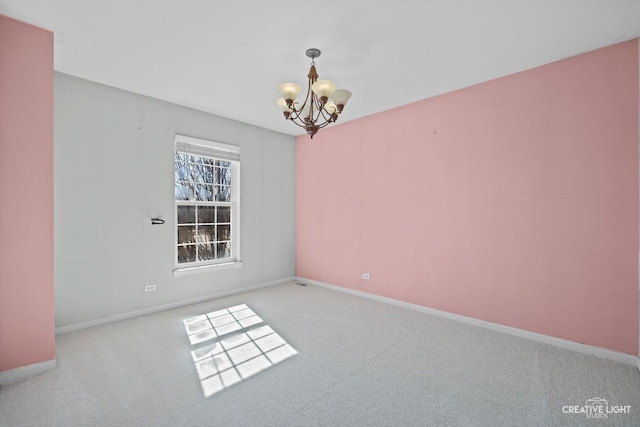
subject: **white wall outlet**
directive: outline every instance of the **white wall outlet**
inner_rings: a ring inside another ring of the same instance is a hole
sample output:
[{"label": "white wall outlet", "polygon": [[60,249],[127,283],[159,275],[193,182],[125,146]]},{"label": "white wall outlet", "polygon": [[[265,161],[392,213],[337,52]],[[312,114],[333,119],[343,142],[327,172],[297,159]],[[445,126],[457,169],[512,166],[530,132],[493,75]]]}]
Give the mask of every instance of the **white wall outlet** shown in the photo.
[{"label": "white wall outlet", "polygon": [[371,279],[370,278],[370,275],[367,273],[362,273],[362,279],[367,280]]},{"label": "white wall outlet", "polygon": [[156,291],[156,285],[154,284],[150,284],[152,285],[145,285],[144,290],[145,292]]}]

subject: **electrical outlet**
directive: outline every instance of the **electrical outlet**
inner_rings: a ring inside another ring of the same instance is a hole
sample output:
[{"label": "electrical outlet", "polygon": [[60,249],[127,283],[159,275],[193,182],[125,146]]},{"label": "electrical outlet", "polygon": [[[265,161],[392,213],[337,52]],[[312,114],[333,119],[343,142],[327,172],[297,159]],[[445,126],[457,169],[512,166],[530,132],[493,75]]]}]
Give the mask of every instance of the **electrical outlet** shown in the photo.
[{"label": "electrical outlet", "polygon": [[370,275],[367,273],[362,273],[362,279],[367,280],[371,279],[370,278]]},{"label": "electrical outlet", "polygon": [[156,291],[156,285],[154,284],[150,284],[152,285],[145,285],[144,290],[145,292]]}]

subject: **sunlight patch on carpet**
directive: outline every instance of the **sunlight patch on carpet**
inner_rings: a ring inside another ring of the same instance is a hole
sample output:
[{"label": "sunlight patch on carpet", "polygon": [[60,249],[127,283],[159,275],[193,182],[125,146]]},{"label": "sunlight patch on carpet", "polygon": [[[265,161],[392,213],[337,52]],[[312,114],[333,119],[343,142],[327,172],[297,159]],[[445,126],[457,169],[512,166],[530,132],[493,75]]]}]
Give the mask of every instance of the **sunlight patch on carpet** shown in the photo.
[{"label": "sunlight patch on carpet", "polygon": [[204,396],[208,397],[258,373],[296,354],[296,350],[292,347],[245,304],[235,306],[190,318],[183,321],[191,346],[199,346],[190,352],[203,390]]}]

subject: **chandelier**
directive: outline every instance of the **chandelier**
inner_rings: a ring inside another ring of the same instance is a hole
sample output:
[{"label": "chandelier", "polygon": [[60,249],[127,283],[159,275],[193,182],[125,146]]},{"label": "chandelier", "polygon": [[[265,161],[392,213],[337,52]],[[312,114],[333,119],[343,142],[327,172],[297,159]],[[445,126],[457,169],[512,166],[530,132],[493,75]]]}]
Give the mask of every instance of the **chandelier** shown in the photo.
[{"label": "chandelier", "polygon": [[315,58],[319,57],[321,53],[320,49],[311,48],[306,51],[306,56],[312,59],[308,76],[308,85],[306,95],[302,104],[296,100],[302,89],[302,87],[294,83],[283,83],[278,86],[278,90],[283,97],[276,100],[282,110],[286,120],[290,120],[299,127],[303,127],[312,139],[319,129],[337,120],[352,93],[344,89],[336,89],[335,83],[329,80],[318,80],[318,75],[315,66]]}]

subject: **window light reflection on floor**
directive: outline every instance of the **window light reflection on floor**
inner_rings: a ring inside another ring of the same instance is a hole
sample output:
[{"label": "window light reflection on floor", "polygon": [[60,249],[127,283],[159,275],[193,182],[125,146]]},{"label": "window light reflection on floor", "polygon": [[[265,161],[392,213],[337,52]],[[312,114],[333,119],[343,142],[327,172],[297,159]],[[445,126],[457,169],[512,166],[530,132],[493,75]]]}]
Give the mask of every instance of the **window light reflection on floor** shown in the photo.
[{"label": "window light reflection on floor", "polygon": [[296,350],[292,347],[246,305],[242,304],[183,320],[191,346],[202,345],[191,352],[204,395],[208,397],[259,372],[296,354]]}]

